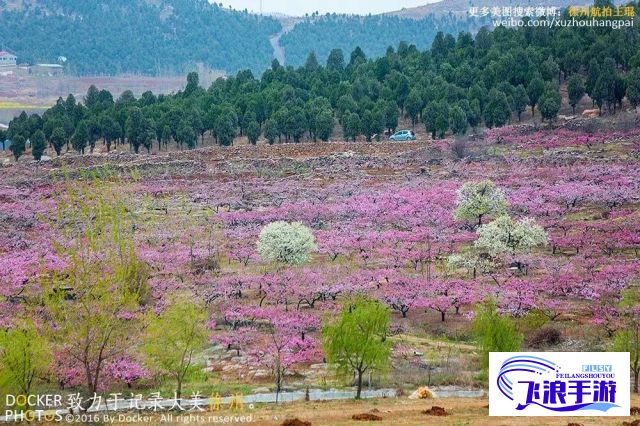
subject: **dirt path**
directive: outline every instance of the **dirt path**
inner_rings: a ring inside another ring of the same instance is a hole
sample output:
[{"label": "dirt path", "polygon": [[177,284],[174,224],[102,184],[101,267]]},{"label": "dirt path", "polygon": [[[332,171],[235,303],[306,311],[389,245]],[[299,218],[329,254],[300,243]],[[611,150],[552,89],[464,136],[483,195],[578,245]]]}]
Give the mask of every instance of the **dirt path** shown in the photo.
[{"label": "dirt path", "polygon": [[273,58],[279,60],[277,61],[283,66],[285,59],[285,55],[284,48],[279,44],[279,40],[285,32],[284,28],[280,32],[270,37],[270,42],[273,49]]},{"label": "dirt path", "polygon": [[287,18],[281,20],[282,27],[281,31],[271,36],[269,40],[271,45],[273,49],[273,58],[278,60],[280,65],[284,65],[286,60],[285,51],[283,47],[279,43],[281,37],[293,28],[300,20],[300,18]]}]

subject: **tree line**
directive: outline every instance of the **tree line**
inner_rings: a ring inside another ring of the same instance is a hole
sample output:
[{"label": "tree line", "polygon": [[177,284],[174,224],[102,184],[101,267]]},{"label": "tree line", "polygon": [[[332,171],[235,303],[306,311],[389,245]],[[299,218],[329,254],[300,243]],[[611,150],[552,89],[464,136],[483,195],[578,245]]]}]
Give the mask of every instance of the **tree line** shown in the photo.
[{"label": "tree line", "polygon": [[637,26],[620,29],[586,27],[572,28],[526,27],[518,29],[499,27],[492,31],[482,27],[475,37],[463,31],[457,37],[439,32],[428,50],[420,51],[416,46],[401,42],[396,49],[389,47],[383,57],[370,59],[359,46],[346,57],[341,49],[333,49],[323,65],[312,52],[301,67],[283,66],[276,61],[257,79],[250,70],[240,71],[234,76],[218,79],[207,88],[200,88],[198,74],[189,73],[185,90],[169,95],[156,95],[147,91],[137,98],[128,90],[116,98],[107,91],[91,86],[81,103],[72,96],[60,100],[41,116],[22,114],[10,123],[8,134],[14,155],[19,158],[25,150],[25,142],[30,139],[35,159],[40,157],[48,143],[59,155],[65,147],[79,152],[92,151],[99,140],[110,150],[115,145],[128,144],[132,151],[149,150],[156,144],[160,151],[175,142],[179,148],[195,148],[208,135],[220,145],[231,145],[236,136],[245,136],[254,145],[262,135],[268,143],[328,140],[338,128],[347,141],[362,136],[369,142],[374,136],[395,131],[402,116],[414,125],[422,123],[433,138],[442,138],[449,132],[458,135],[483,125],[489,128],[503,126],[516,119],[528,108],[544,120],[553,120],[558,114],[562,100],[559,88],[566,84],[569,104],[575,107],[586,93],[602,112],[614,113],[622,107],[625,97],[633,108],[640,104],[640,58]]}]

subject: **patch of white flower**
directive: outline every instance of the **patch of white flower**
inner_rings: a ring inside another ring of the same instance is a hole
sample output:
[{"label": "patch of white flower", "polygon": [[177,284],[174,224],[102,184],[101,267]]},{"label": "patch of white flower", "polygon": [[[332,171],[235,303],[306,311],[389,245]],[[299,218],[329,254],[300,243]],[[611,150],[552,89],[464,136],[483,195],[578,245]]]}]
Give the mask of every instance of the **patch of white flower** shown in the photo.
[{"label": "patch of white flower", "polygon": [[476,231],[478,238],[474,243],[475,247],[479,249],[487,252],[493,257],[506,252],[516,253],[521,252],[528,252],[535,247],[539,246],[546,245],[548,241],[545,230],[531,218],[525,218],[515,223],[508,215],[503,215],[491,222],[481,226]]},{"label": "patch of white flower", "polygon": [[457,268],[464,267],[466,268],[473,267],[473,261],[469,257],[459,254],[454,253],[447,257],[447,263],[449,268]]},{"label": "patch of white flower", "polygon": [[498,216],[506,214],[507,202],[504,192],[499,188],[490,180],[484,180],[479,182],[467,182],[458,190],[457,205],[454,215],[456,220],[477,220],[480,224],[482,217],[487,215]]},{"label": "patch of white flower", "polygon": [[451,270],[462,268],[466,269],[467,273],[471,275],[475,269],[475,271],[486,272],[493,270],[496,266],[495,262],[492,259],[475,256],[470,253],[468,254],[453,254],[448,257],[446,267]]},{"label": "patch of white flower", "polygon": [[312,253],[317,250],[317,247],[313,233],[308,227],[298,222],[289,223],[284,221],[276,221],[265,226],[260,233],[257,244],[257,250],[262,260],[272,262],[283,263],[293,265],[299,265],[307,262],[310,258]]}]

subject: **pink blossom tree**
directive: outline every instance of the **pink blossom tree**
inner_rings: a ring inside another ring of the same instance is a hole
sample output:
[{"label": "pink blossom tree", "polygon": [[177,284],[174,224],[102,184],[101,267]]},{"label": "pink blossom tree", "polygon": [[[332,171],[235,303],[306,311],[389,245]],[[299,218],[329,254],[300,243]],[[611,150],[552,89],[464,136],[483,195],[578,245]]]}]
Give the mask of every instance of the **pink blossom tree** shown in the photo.
[{"label": "pink blossom tree", "polygon": [[301,325],[296,317],[278,310],[270,310],[260,328],[261,333],[256,336],[249,355],[252,361],[270,370],[275,380],[276,392],[276,403],[285,377],[287,372],[302,364],[315,361],[321,358],[317,340],[301,331]]}]

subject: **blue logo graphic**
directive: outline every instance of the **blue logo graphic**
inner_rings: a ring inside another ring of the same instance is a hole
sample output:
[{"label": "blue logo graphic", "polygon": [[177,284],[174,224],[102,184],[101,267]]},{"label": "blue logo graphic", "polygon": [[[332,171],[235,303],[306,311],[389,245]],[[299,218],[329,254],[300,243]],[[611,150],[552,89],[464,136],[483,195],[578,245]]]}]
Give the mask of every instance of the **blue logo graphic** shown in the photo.
[{"label": "blue logo graphic", "polygon": [[[514,386],[527,387],[526,399],[524,403],[518,403],[516,410],[523,410],[532,404],[556,412],[568,412],[584,410],[594,410],[605,412],[614,407],[620,407],[615,403],[616,389],[616,381],[611,379],[616,376],[612,374],[605,376],[597,374],[565,374],[561,372],[561,367],[548,359],[527,355],[519,355],[507,359],[503,362],[497,378],[497,386],[501,393],[510,400],[515,402],[514,397]],[[601,370],[591,367],[587,368],[583,367],[583,371]],[[600,371],[611,371],[610,365]],[[516,383],[514,375],[520,379]],[[522,380],[523,377],[530,380]]]}]

